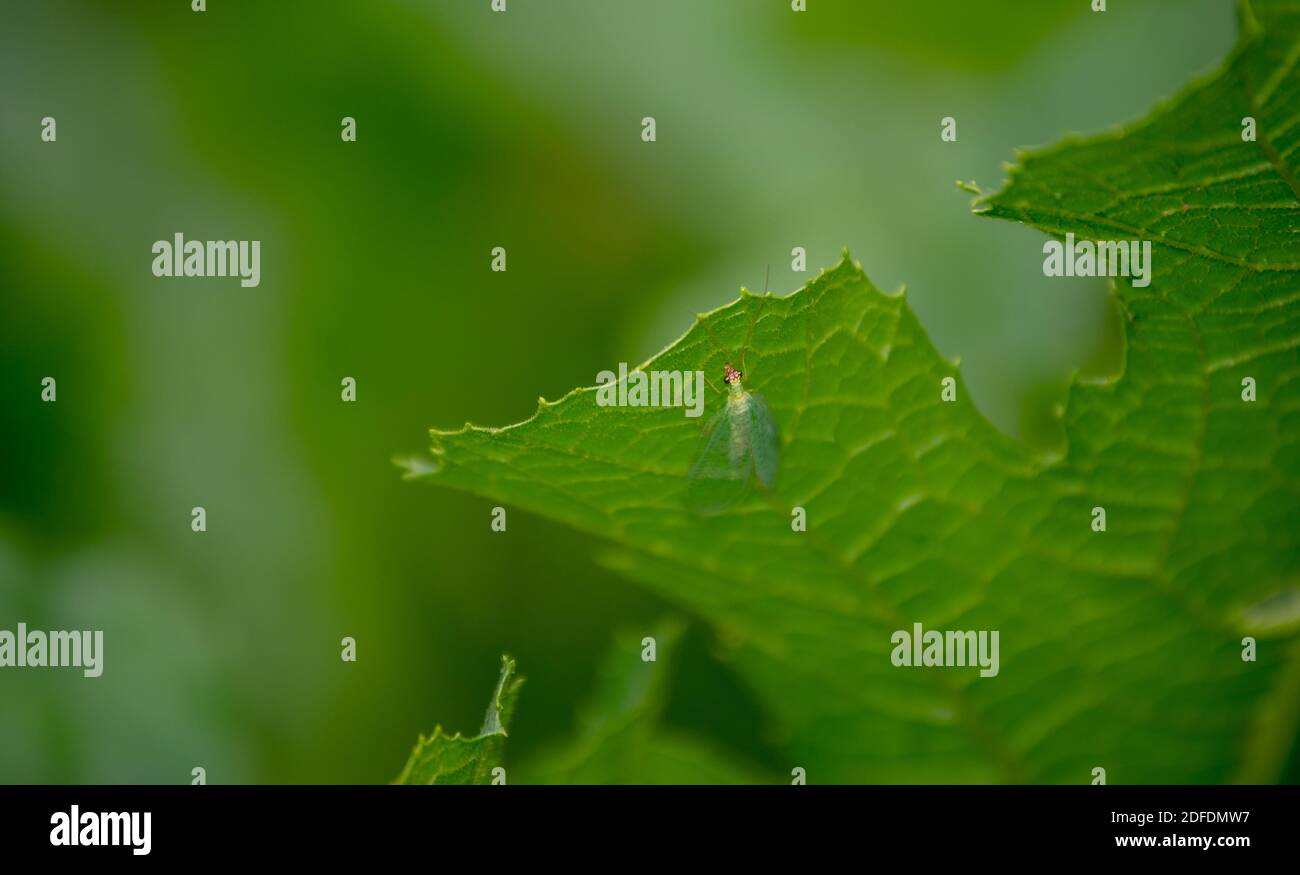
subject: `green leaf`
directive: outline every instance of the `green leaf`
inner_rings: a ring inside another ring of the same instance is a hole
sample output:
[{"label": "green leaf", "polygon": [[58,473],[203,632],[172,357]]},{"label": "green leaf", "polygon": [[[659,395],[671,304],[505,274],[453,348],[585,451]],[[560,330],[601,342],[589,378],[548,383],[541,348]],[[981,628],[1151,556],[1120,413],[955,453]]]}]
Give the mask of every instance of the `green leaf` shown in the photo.
[{"label": "green leaf", "polygon": [[561,747],[543,754],[520,769],[523,783],[566,784],[730,784],[757,783],[769,780],[760,771],[735,760],[687,733],[664,727],[660,720],[668,701],[675,658],[683,638],[684,623],[671,619],[660,623],[651,631],[655,649],[655,660],[643,660],[646,643],[643,636],[627,629],[618,634],[602,666],[592,700],[583,708],[574,738]]},{"label": "green leaf", "polygon": [[[1087,782],[1100,766],[1111,783],[1278,780],[1300,720],[1300,654],[1293,642],[1300,619],[1300,217],[1294,160],[1300,147],[1300,0],[1257,1],[1242,5],[1243,39],[1223,69],[1133,126],[1021,156],[1005,188],[976,204],[985,214],[1024,222],[1054,235],[1153,241],[1154,276],[1149,288],[1113,284],[1126,332],[1126,368],[1116,380],[1073,384],[1063,418],[1069,449],[1058,458],[1042,458],[995,430],[969,402],[957,367],[936,353],[903,296],[881,294],[848,258],[787,298],[748,295],[706,316],[643,369],[703,371],[713,379],[746,348],[745,387],[766,397],[781,436],[780,474],[774,491],[756,489],[725,515],[704,519],[688,513],[683,498],[702,423],[671,409],[596,406],[594,389],[579,389],[514,427],[433,431],[433,463],[408,475],[507,502],[608,539],[618,546],[612,566],[712,622],[735,650],[731,660],[787,731],[793,760],[815,782]],[[894,667],[891,635],[916,623],[928,630],[994,630],[1000,633],[1000,672],[985,678],[974,668]],[[1257,661],[1242,660],[1242,637],[1258,637]],[[807,532],[791,531],[793,508],[807,510]],[[1242,118],[1258,122],[1257,141],[1242,140]],[[1094,507],[1107,510],[1107,531],[1092,531]],[[941,380],[955,379],[956,401],[941,401]],[[707,393],[706,418],[721,408],[722,394]],[[1241,397],[1245,377],[1256,380],[1257,401]]]},{"label": "green leaf", "polygon": [[503,765],[503,748],[516,700],[524,679],[516,675],[516,660],[503,655],[500,677],[478,735],[467,738],[458,733],[448,736],[439,725],[430,736],[421,736],[401,774],[394,780],[394,784],[482,784],[491,782],[493,769]]}]

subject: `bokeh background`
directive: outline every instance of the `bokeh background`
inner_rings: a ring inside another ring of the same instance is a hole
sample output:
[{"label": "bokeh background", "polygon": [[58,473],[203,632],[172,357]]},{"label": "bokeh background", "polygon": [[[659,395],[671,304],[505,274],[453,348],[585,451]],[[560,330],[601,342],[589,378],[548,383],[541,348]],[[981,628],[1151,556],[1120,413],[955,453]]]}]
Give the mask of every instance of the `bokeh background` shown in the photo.
[{"label": "bokeh background", "polygon": [[[488,0],[274,2],[211,0],[201,15],[186,0],[0,4],[0,626],[105,630],[106,674],[93,682],[68,669],[0,672],[0,782],[185,782],[199,765],[213,782],[383,782],[397,775],[419,731],[477,729],[504,650],[529,678],[509,743],[512,762],[561,743],[571,733],[615,628],[648,628],[674,609],[594,564],[596,540],[514,512],[506,541],[489,531],[486,501],[401,482],[390,457],[426,448],[428,427],[512,423],[620,361],[641,362],[745,286],[789,293],[807,277],[790,271],[791,247],[805,246],[811,275],[849,249],[880,288],[903,285],[940,352],[959,356],[973,398],[998,427],[1048,450],[1059,440],[1050,414],[1072,369],[1105,374],[1119,365],[1118,330],[1103,281],[1044,279],[1038,232],[972,217],[958,178],[996,188],[1013,150],[1133,119],[1221,60],[1236,36],[1231,0],[1115,0],[1099,15],[1083,0],[810,0],[808,13],[791,13],[787,0],[509,0],[507,14],[492,14]],[[664,720],[759,770],[780,767],[782,737],[691,618]],[[192,239],[262,240],[262,285],[247,290],[231,279],[154,279],[150,245],[179,231]],[[508,248],[508,272],[489,271],[491,248]],[[957,118],[958,142],[939,141],[941,117]],[[41,117],[57,118],[58,142],[40,142]],[[342,636],[358,639],[358,662],[339,660]],[[190,532],[192,506],[207,508],[208,532]],[[42,377],[58,379],[58,402],[40,402]],[[341,117],[357,118],[358,142],[340,141]],[[340,402],[342,377],[357,378],[358,402]],[[641,142],[640,119],[656,117],[658,142]]]}]

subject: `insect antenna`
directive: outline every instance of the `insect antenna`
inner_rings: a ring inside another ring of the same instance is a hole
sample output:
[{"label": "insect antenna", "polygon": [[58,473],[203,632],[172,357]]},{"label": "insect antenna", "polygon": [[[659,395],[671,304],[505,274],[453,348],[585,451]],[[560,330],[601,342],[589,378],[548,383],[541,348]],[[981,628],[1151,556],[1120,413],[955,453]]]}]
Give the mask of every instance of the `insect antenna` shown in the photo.
[{"label": "insect antenna", "polygon": [[[770,263],[768,269],[768,276],[765,276],[765,288],[764,295],[760,297],[760,302],[747,327],[744,343],[740,351],[739,361],[740,365],[739,370],[743,375],[746,371],[745,361],[755,325],[769,297],[767,287],[770,276]],[[726,350],[718,341],[707,321],[700,321],[716,351],[722,353],[724,359],[728,358],[732,361],[736,361],[736,356],[728,354]]]},{"label": "insect antenna", "polygon": [[748,327],[744,343],[741,353],[741,365],[740,369],[742,373],[746,373],[745,358],[749,348],[753,333],[754,327],[761,313],[767,302],[768,298],[767,293],[760,299],[760,303]]},{"label": "insect antenna", "polygon": [[770,263],[767,264],[765,272],[764,292],[760,303],[759,308],[749,326],[747,332],[744,346],[741,352],[741,364],[740,369],[742,374],[746,372],[745,359],[750,343],[754,326],[762,310],[766,303],[769,292],[770,270]]}]

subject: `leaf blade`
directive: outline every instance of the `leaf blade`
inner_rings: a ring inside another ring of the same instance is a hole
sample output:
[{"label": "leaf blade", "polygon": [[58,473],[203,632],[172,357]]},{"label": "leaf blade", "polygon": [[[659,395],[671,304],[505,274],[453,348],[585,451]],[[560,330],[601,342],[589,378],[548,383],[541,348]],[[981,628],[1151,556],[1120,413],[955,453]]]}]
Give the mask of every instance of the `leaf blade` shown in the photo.
[{"label": "leaf blade", "polygon": [[524,679],[518,675],[515,659],[503,655],[501,670],[494,693],[489,703],[480,733],[470,738],[459,734],[449,735],[438,725],[430,736],[421,735],[401,773],[392,783],[428,785],[443,784],[481,784],[490,782],[494,769],[503,765],[502,755],[516,701]]}]

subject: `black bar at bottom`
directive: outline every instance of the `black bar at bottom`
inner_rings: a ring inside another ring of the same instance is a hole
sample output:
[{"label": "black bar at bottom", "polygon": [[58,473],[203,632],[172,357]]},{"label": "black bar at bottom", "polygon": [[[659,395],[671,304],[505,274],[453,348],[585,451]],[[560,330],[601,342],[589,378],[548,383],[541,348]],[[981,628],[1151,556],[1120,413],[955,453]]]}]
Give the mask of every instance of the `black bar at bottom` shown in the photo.
[{"label": "black bar at bottom", "polygon": [[[233,861],[275,859],[383,859],[413,853],[430,865],[467,865],[478,855],[483,865],[555,860],[617,866],[620,860],[640,866],[659,859],[670,865],[710,858],[803,861],[838,853],[865,863],[892,850],[917,850],[928,858],[980,859],[1144,856],[1182,862],[1193,856],[1225,863],[1246,854],[1282,854],[1294,847],[1298,788],[1274,786],[773,786],[751,787],[555,787],[213,786],[0,786],[0,854],[57,858]],[[148,854],[143,851],[144,812],[148,812]],[[137,818],[107,817],[103,814],[137,813]],[[81,839],[98,839],[105,843],[88,847]],[[78,827],[75,846],[71,834],[74,814]]]}]

